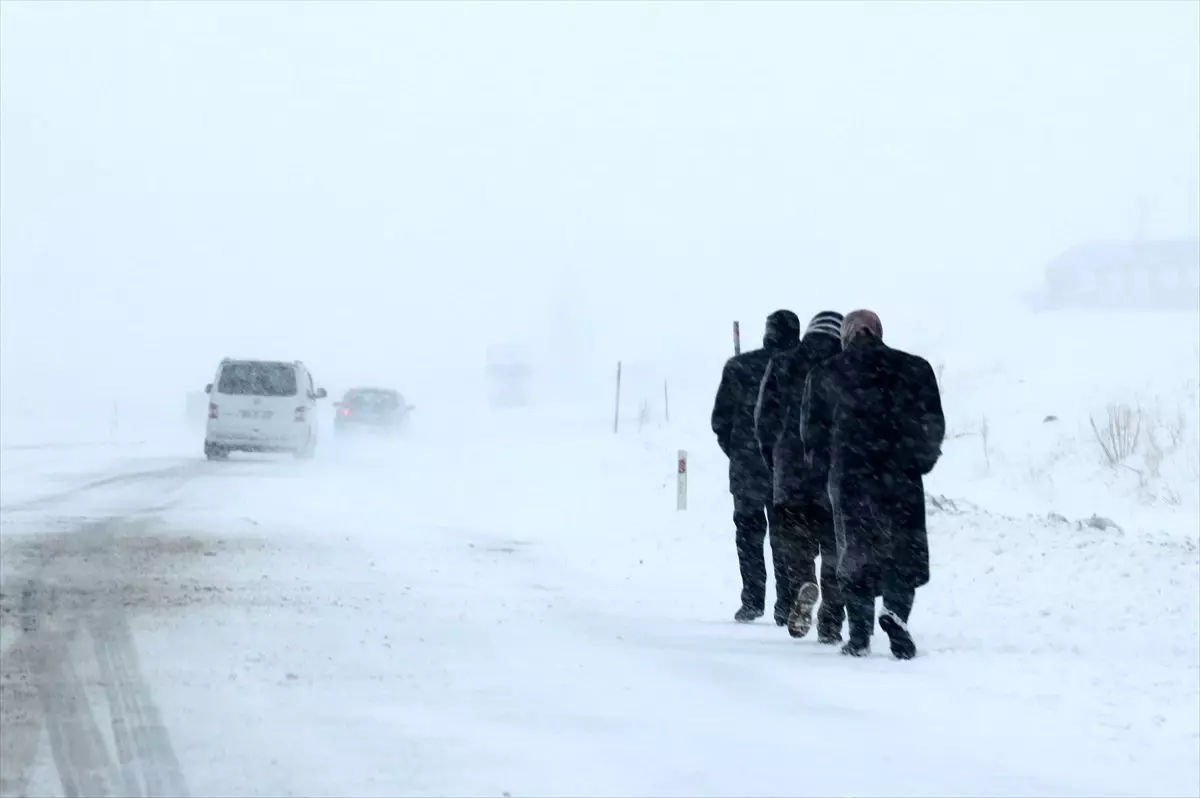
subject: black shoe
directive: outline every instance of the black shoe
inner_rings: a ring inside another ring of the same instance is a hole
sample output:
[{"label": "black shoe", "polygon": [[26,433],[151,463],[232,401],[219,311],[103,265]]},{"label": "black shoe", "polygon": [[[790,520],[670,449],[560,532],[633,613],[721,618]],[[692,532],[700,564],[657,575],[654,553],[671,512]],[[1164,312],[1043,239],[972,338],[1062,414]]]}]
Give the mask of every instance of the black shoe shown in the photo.
[{"label": "black shoe", "polygon": [[879,617],[879,625],[888,636],[892,653],[898,660],[910,660],[916,656],[916,646],[904,622],[893,612],[885,608]]},{"label": "black shoe", "polygon": [[764,610],[746,606],[743,605],[735,614],[734,620],[741,623],[749,623],[754,621],[764,614]]},{"label": "black shoe", "polygon": [[814,608],[819,598],[819,589],[817,585],[807,581],[800,588],[787,619],[787,626],[789,634],[795,638],[802,638],[811,630]]},{"label": "black shoe", "polygon": [[821,607],[817,614],[818,643],[829,645],[842,642],[841,629],[845,619],[844,611],[839,614],[831,612],[823,601]]},{"label": "black shoe", "polygon": [[853,638],[843,646],[841,650],[842,655],[857,657],[865,657],[869,655],[870,651],[870,647],[869,642],[856,641]]},{"label": "black shoe", "polygon": [[787,622],[788,617],[786,612],[776,609],[774,613],[774,621],[776,626],[785,626]]}]

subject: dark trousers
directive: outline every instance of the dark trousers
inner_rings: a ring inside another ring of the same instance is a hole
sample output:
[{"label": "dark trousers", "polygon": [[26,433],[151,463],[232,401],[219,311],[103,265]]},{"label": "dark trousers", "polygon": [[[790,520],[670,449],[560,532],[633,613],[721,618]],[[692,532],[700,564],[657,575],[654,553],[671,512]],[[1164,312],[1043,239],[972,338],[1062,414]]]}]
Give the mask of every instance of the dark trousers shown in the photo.
[{"label": "dark trousers", "polygon": [[[881,567],[872,565],[863,569],[863,577],[843,586],[851,640],[865,643],[869,641],[874,631],[876,594],[881,591],[884,609],[894,613],[907,625],[915,599],[915,589],[901,583],[893,577],[894,569],[885,566]],[[876,586],[880,586],[881,590],[877,591]]]},{"label": "dark trousers", "polygon": [[[905,576],[894,559],[896,526],[903,528],[914,523],[903,514],[911,510],[904,502],[905,495],[878,491],[879,486],[888,482],[889,476],[885,474],[881,477],[858,475],[832,486],[831,495],[835,509],[835,534],[838,542],[839,574],[847,611],[851,641],[868,645],[874,630],[876,597],[882,596],[883,606],[907,624],[915,597],[912,575]],[[918,481],[916,485],[918,511],[924,512],[923,497]]]},{"label": "dark trousers", "polygon": [[786,615],[791,607],[791,594],[784,591],[788,590],[787,563],[782,546],[778,539],[779,523],[773,508],[769,508],[766,502],[750,500],[734,495],[734,509],[735,539],[742,584],[741,600],[742,606],[759,611],[765,610],[766,590],[766,570],[764,546],[769,532],[777,593],[775,613]]},{"label": "dark trousers", "polygon": [[[818,501],[801,503],[790,503],[777,507],[780,531],[779,536],[787,564],[786,589],[793,598],[804,583],[820,584],[821,601],[817,616],[818,631],[822,634],[839,634],[846,614],[842,591],[837,575],[838,554],[832,510]],[[816,562],[819,555],[820,559],[819,581]]]}]

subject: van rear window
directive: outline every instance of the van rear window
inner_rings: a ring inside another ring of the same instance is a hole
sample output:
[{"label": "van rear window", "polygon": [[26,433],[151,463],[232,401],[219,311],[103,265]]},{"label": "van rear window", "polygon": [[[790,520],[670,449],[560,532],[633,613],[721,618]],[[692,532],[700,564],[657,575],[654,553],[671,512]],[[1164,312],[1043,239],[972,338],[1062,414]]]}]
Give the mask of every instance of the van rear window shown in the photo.
[{"label": "van rear window", "polygon": [[297,394],[296,369],[288,364],[262,363],[232,363],[223,366],[217,389],[219,393],[228,395],[283,396],[293,396]]}]

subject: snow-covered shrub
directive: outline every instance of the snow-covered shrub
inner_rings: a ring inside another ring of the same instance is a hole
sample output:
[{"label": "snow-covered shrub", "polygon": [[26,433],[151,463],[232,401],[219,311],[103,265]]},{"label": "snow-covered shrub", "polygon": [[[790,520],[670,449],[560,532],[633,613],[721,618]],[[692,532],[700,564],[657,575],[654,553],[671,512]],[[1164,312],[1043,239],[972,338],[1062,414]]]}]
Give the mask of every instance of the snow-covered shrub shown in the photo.
[{"label": "snow-covered shrub", "polygon": [[1137,451],[1142,431],[1143,413],[1140,407],[1124,403],[1113,403],[1106,408],[1106,416],[1098,426],[1095,417],[1089,416],[1090,425],[1107,465],[1115,468]]}]

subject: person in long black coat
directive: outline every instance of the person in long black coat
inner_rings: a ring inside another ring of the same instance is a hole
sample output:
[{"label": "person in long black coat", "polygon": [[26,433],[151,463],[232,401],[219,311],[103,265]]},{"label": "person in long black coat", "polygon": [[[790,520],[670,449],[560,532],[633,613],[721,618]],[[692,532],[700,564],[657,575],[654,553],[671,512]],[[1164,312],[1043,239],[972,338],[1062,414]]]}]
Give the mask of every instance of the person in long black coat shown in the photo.
[{"label": "person in long black coat", "polygon": [[884,599],[879,625],[888,635],[893,656],[910,660],[917,650],[907,626],[917,589],[930,581],[923,480],[939,460],[944,434],[944,419],[936,376],[926,359],[886,346],[879,317],[870,311],[856,311],[846,316],[843,326],[844,351],[809,373],[803,402],[801,432],[807,452],[827,453],[829,465],[828,483],[839,553],[838,574],[846,603],[850,637],[841,652],[857,657],[869,653],[877,595]]},{"label": "person in long black coat", "polygon": [[[778,529],[776,538],[787,564],[784,590],[793,597],[785,624],[792,637],[804,637],[811,627],[814,608],[819,596],[822,604],[818,615],[818,641],[829,644],[840,642],[845,613],[836,575],[837,552],[833,518],[828,496],[825,470],[812,470],[807,463],[798,425],[806,377],[814,366],[841,352],[842,313],[825,310],[813,316],[798,346],[771,357],[764,375],[755,411],[755,434],[762,455],[773,476],[772,497]],[[821,555],[820,588],[817,583],[816,558]]]},{"label": "person in long black coat", "polygon": [[775,620],[780,626],[785,622],[792,600],[791,595],[780,591],[787,588],[786,564],[781,547],[777,543],[777,522],[768,515],[771,493],[771,474],[759,451],[754,434],[754,411],[760,385],[770,356],[796,346],[800,337],[800,322],[796,314],[788,310],[779,310],[768,316],[762,348],[738,354],[726,362],[714,402],[711,425],[719,446],[729,459],[729,487],[734,503],[735,540],[742,583],[741,604],[735,615],[736,621],[751,622],[764,614],[766,597],[765,539],[770,531],[776,587]]}]

